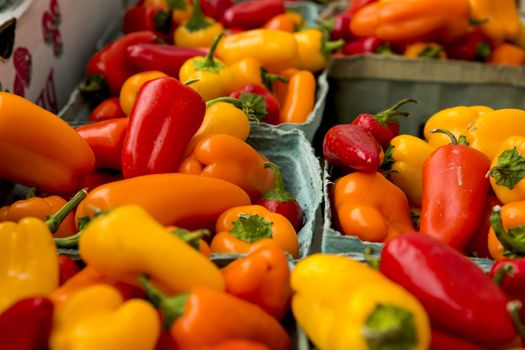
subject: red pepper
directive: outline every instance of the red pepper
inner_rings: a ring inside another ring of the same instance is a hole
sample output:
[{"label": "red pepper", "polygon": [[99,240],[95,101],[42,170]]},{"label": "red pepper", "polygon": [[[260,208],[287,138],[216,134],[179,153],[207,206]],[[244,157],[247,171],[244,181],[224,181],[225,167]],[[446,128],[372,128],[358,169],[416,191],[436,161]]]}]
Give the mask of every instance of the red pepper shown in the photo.
[{"label": "red pepper", "polygon": [[217,21],[221,20],[225,11],[234,5],[234,0],[201,0],[200,2],[202,10],[205,16],[215,19]]},{"label": "red pepper", "polygon": [[59,286],[63,285],[66,281],[80,271],[80,268],[77,263],[76,263],[69,257],[65,255],[59,255],[58,257],[59,271]]},{"label": "red pepper", "polygon": [[357,116],[352,123],[352,124],[361,126],[370,132],[379,143],[383,149],[387,149],[389,147],[391,139],[399,134],[399,122],[397,116],[403,116],[407,117],[410,113],[397,110],[406,103],[418,103],[418,101],[413,99],[403,99],[395,104],[395,105],[385,110],[374,115],[364,113]]},{"label": "red pepper", "polygon": [[330,37],[330,41],[335,41],[341,39],[343,39],[346,43],[355,38],[350,29],[350,24],[351,16],[344,14],[340,14],[335,16],[333,20],[333,24],[331,26]]},{"label": "red pepper", "polygon": [[458,338],[440,330],[432,328],[431,333],[431,341],[430,350],[490,350],[480,345],[475,344],[468,340],[464,339]]},{"label": "red pepper", "polygon": [[121,166],[121,157],[124,138],[129,122],[128,118],[115,118],[112,119],[84,125],[76,128],[76,130],[80,135],[89,145],[95,155],[96,164],[95,167],[100,169],[101,168],[120,170]]},{"label": "red pepper", "polygon": [[19,350],[41,350],[48,349],[48,340],[52,328],[54,307],[52,302],[48,299],[44,297],[30,297],[18,301],[0,314],[0,349]]},{"label": "red pepper", "polygon": [[502,204],[493,193],[488,195],[487,200],[485,204],[484,212],[478,226],[465,248],[464,253],[469,256],[473,256],[481,258],[492,258],[488,246],[488,241],[490,226],[490,217],[492,209],[496,205],[502,205]]},{"label": "red pepper", "polygon": [[353,55],[371,53],[378,53],[380,49],[385,43],[384,41],[375,37],[365,37],[359,38],[354,40],[347,43],[343,46],[342,51],[344,55]]},{"label": "red pepper", "polygon": [[492,49],[490,41],[480,29],[474,29],[456,40],[445,45],[444,48],[447,58],[452,59],[475,61],[486,62],[490,60],[492,53]]},{"label": "red pepper", "polygon": [[94,122],[102,121],[107,119],[120,118],[127,117],[120,105],[120,101],[119,97],[111,97],[104,100],[91,112],[88,120]]},{"label": "red pepper", "polygon": [[126,54],[128,46],[140,43],[152,43],[158,38],[152,31],[143,31],[127,34],[115,40],[100,50],[91,57],[87,64],[86,73],[88,75],[86,84],[81,88],[83,92],[89,93],[102,92],[106,83],[112,95],[118,95],[123,84],[128,77],[140,71],[127,61]]},{"label": "red pepper", "polygon": [[170,77],[165,77],[146,82],[139,91],[129,118],[129,125],[126,132],[122,153],[122,170],[125,178],[148,174],[165,173],[175,172],[184,155],[187,144],[199,128],[204,118],[206,106],[204,101],[198,93],[189,87],[184,85],[174,78]]},{"label": "red pepper", "polygon": [[259,95],[263,97],[265,102],[266,110],[266,114],[261,121],[272,124],[276,125],[279,123],[280,109],[279,101],[277,99],[271,92],[264,87],[259,85],[253,84],[249,84],[241,89],[230,94],[231,97],[238,98],[242,103],[244,99],[251,99],[250,95]]},{"label": "red pepper", "polygon": [[415,296],[423,305],[433,326],[459,338],[465,338],[494,348],[499,345],[505,345],[513,341],[517,335],[513,320],[507,310],[508,298],[500,289],[478,266],[456,250],[424,234],[415,232],[401,235],[386,243],[381,253],[380,272]]},{"label": "red pepper", "polygon": [[[525,304],[525,258],[519,258],[513,259],[509,258],[509,259],[496,260],[492,267],[489,275],[502,289],[510,298],[519,300],[524,306]],[[520,309],[520,315],[522,320],[525,320],[525,306]]]},{"label": "red pepper", "polygon": [[225,11],[221,21],[225,28],[233,28],[252,29],[262,27],[267,21],[280,14],[285,13],[284,0],[249,0],[242,2],[236,3]]},{"label": "red pepper", "polygon": [[381,146],[368,130],[359,125],[347,124],[341,124],[333,127],[326,132],[323,142],[323,153],[326,160],[332,165],[336,167],[345,167],[357,170],[373,172],[377,170],[382,163],[384,154]]},{"label": "red pepper", "polygon": [[198,49],[178,47],[172,45],[150,44],[135,44],[137,45],[132,45],[127,48],[127,58],[129,62],[142,71],[160,71],[175,78],[179,78],[179,71],[182,65],[188,60],[197,56],[206,56],[206,52]]},{"label": "red pepper", "polygon": [[153,32],[163,40],[168,42],[172,41],[172,36],[170,35],[171,29],[171,12],[164,10],[161,5],[149,6],[143,6],[138,4],[127,9],[123,21],[123,33],[127,34],[140,31],[149,31]]},{"label": "red pepper", "polygon": [[372,3],[378,1],[376,0],[353,0],[351,1],[350,2],[350,6],[347,8],[346,13],[347,14],[351,16],[352,15],[353,15],[362,8]]},{"label": "red pepper", "polygon": [[258,200],[256,204],[266,207],[270,211],[283,215],[290,221],[297,233],[301,229],[304,220],[302,210],[295,198],[285,189],[283,178],[279,168],[276,164],[269,162],[265,163],[265,168],[269,168],[273,170],[275,175],[275,188],[268,192],[263,194],[263,197]]},{"label": "red pepper", "polygon": [[438,148],[426,159],[423,165],[422,202],[420,225],[420,231],[458,250],[462,251],[475,232],[482,219],[490,185],[489,180],[485,175],[489,171],[491,162],[486,155],[479,151],[463,144],[459,144],[454,135],[445,130],[439,129],[435,132],[444,132],[451,137],[452,143]]}]

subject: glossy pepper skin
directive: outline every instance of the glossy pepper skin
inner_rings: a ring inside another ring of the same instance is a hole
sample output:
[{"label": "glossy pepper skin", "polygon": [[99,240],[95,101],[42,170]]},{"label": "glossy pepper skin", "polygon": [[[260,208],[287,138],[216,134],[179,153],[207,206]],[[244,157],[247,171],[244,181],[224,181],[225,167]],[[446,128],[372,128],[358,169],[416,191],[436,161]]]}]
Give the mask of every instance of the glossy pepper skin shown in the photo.
[{"label": "glossy pepper skin", "polygon": [[0,284],[3,288],[0,292],[0,313],[19,300],[31,296],[48,294],[58,286],[59,273],[56,247],[51,233],[45,223],[39,219],[27,216],[16,223],[8,221],[0,224]]},{"label": "glossy pepper skin", "polygon": [[89,145],[95,156],[95,167],[99,169],[110,169],[121,170],[121,161],[122,149],[129,120],[128,118],[114,118],[81,126],[75,129],[79,134]]},{"label": "glossy pepper skin", "polygon": [[76,212],[77,221],[81,216],[94,216],[93,208],[105,210],[128,204],[138,204],[163,225],[174,225],[190,229],[214,228],[216,220],[222,212],[231,207],[250,204],[250,200],[247,194],[241,188],[224,180],[208,177],[185,174],[160,174],[140,177],[113,182],[99,187],[90,192],[86,198],[79,205]]},{"label": "glossy pepper skin", "polygon": [[376,140],[369,131],[360,125],[348,124],[339,124],[328,130],[324,137],[323,144],[323,153],[327,161],[332,165],[336,167],[344,167],[363,171],[374,172],[379,168],[384,158],[384,154],[380,144]]},{"label": "glossy pepper skin", "polygon": [[422,171],[424,162],[429,155],[435,150],[435,147],[427,143],[423,140],[417,137],[410,135],[404,134],[394,137],[390,142],[390,150],[385,151],[385,158],[390,155],[392,162],[390,169],[395,170],[389,174],[390,180],[396,185],[403,190],[412,206],[421,207],[422,199],[422,188],[423,176]]},{"label": "glossy pepper skin", "polygon": [[[88,76],[88,81],[83,89],[89,91],[102,89],[102,84],[107,84],[109,90],[112,95],[118,95],[122,85],[128,77],[139,71],[127,61],[126,54],[128,46],[140,43],[153,43],[157,37],[152,31],[141,31],[127,34],[115,40],[93,55],[88,62],[86,69],[86,73]],[[97,78],[93,77],[96,75],[100,76]],[[100,81],[102,77],[103,82]]]},{"label": "glossy pepper skin", "polygon": [[122,171],[125,178],[149,174],[174,172],[181,161],[188,143],[202,123],[205,113],[205,103],[198,93],[171,77],[165,77],[146,82],[140,90],[133,108],[131,112],[122,150]]},{"label": "glossy pepper skin", "polygon": [[494,206],[502,204],[493,193],[489,193],[487,199],[482,217],[479,225],[464,249],[464,253],[468,256],[473,256],[483,258],[492,258],[489,248],[489,235],[491,226],[490,223],[490,217]]},{"label": "glossy pepper skin", "polygon": [[[173,293],[186,291],[195,286],[206,286],[210,288],[220,290],[224,290],[224,282],[219,270],[209,259],[202,255],[181,239],[168,231],[143,209],[136,205],[128,205],[116,208],[106,214],[93,219],[81,234],[79,242],[79,252],[85,262],[108,276],[133,284],[137,284],[139,275],[146,273],[152,277],[163,289]],[[164,257],[159,261],[158,256]]]},{"label": "glossy pepper skin", "polygon": [[501,280],[497,281],[503,290],[509,297],[523,301],[525,298],[525,258],[509,258],[496,261],[493,265],[489,273],[490,277],[494,279],[497,275],[501,275],[504,271],[499,270],[506,270],[510,272],[504,274]]},{"label": "glossy pepper skin", "polygon": [[188,60],[197,56],[203,56],[206,54],[203,50],[192,48],[186,48],[177,46],[143,43],[142,44],[130,45],[127,49],[126,53],[127,60],[136,67],[143,71],[160,71],[175,78],[179,78],[179,72],[182,65]]},{"label": "glossy pepper skin", "polygon": [[88,120],[92,122],[96,122],[116,118],[121,118],[126,117],[126,115],[120,106],[120,102],[119,97],[111,97],[104,100],[97,105],[91,112]]},{"label": "glossy pepper skin", "polygon": [[344,235],[354,235],[365,241],[384,242],[413,229],[407,198],[404,193],[381,174],[376,172],[355,172],[336,180],[334,192],[334,206]]},{"label": "glossy pepper skin", "polygon": [[[78,188],[78,177],[88,174],[93,170],[95,163],[95,157],[88,144],[63,120],[26,99],[7,92],[0,92],[0,160],[0,178],[9,180],[29,186],[36,186],[39,190],[51,193],[67,193]],[[21,125],[26,125],[22,129]]]},{"label": "glossy pepper skin", "polygon": [[433,325],[453,335],[491,346],[505,345],[513,341],[517,335],[511,318],[506,309],[509,300],[498,287],[480,268],[460,253],[448,246],[420,233],[407,233],[392,240],[385,245],[381,253],[380,272],[393,281],[399,284],[418,299],[423,304]]},{"label": "glossy pepper skin", "polygon": [[350,30],[350,23],[351,17],[348,13],[345,13],[337,15],[333,18],[333,22],[331,26],[330,35],[330,40],[337,40],[342,39],[346,42],[351,41],[354,37]]},{"label": "glossy pepper skin", "polygon": [[267,346],[259,342],[255,342],[246,340],[228,340],[214,345],[195,348],[190,349],[193,350],[271,350]]},{"label": "glossy pepper skin", "polygon": [[74,349],[120,349],[153,350],[160,332],[160,321],[156,311],[147,301],[135,299],[124,302],[118,291],[107,285],[95,285],[80,291],[57,310],[54,319],[54,325],[50,340],[50,347],[57,350]]},{"label": "glossy pepper skin", "polygon": [[255,243],[263,239],[272,239],[281,250],[290,254],[293,258],[297,258],[299,254],[299,244],[296,232],[290,222],[285,217],[280,214],[271,212],[265,208],[259,205],[250,205],[231,208],[222,213],[217,220],[215,231],[216,233],[210,245],[212,252],[223,253],[247,253]]},{"label": "glossy pepper skin", "polygon": [[423,308],[416,298],[399,286],[364,264],[342,256],[323,254],[315,254],[300,261],[292,271],[291,284],[295,293],[292,299],[292,311],[297,321],[319,350],[336,350],[353,349],[357,350],[394,348],[405,349],[427,349],[430,342],[430,327],[428,318]]},{"label": "glossy pepper skin", "polygon": [[307,28],[293,34],[297,43],[298,51],[296,56],[292,64],[292,67],[302,70],[307,70],[314,73],[322,70],[327,67],[328,64],[331,57],[331,53],[344,45],[344,41],[341,39],[334,41],[329,41],[324,31],[316,28]]},{"label": "glossy pepper skin", "polygon": [[351,31],[358,36],[374,36],[391,43],[406,43],[420,41],[450,40],[462,35],[468,31],[469,4],[467,0],[396,0],[386,2],[380,1],[374,2],[364,7],[353,16],[350,25]]},{"label": "glossy pepper skin", "polygon": [[205,16],[213,18],[218,21],[220,21],[225,11],[230,7],[234,5],[234,0],[201,0],[201,7]]},{"label": "glossy pepper skin", "polygon": [[128,117],[135,103],[138,93],[140,89],[146,82],[159,78],[168,76],[166,74],[160,71],[142,71],[144,72],[137,73],[128,78],[124,83],[121,88],[119,97],[121,108]]},{"label": "glossy pepper skin", "polygon": [[291,75],[283,102],[279,120],[279,123],[302,123],[306,122],[308,118],[313,111],[315,106],[316,82],[315,77],[312,72],[305,70],[300,70]]},{"label": "glossy pepper skin", "polygon": [[464,248],[474,233],[482,218],[490,184],[485,176],[490,168],[490,160],[482,153],[468,146],[459,144],[451,133],[452,144],[437,148],[425,161],[423,165],[423,182],[420,227],[422,233],[431,237],[460,251]]},{"label": "glossy pepper skin", "polygon": [[281,108],[277,99],[271,92],[261,85],[253,84],[248,84],[239,90],[235,91],[230,94],[231,97],[236,98],[243,99],[242,95],[246,96],[243,98],[253,98],[249,94],[261,96],[264,98],[266,113],[262,118],[262,121],[271,124],[275,125],[279,123],[280,113]]},{"label": "glossy pepper skin", "polygon": [[235,184],[244,190],[253,200],[257,200],[264,193],[270,190],[275,184],[275,176],[271,170],[263,167],[267,159],[253,148],[245,142],[233,136],[222,134],[212,134],[202,138],[195,146],[192,152],[181,165],[179,171],[184,172],[188,171],[184,164],[190,161],[197,162],[197,170],[200,166],[200,170],[193,173],[206,177],[212,177],[224,180]]},{"label": "glossy pepper skin", "polygon": [[222,24],[227,28],[232,28],[253,29],[261,27],[269,20],[278,15],[285,13],[284,0],[249,0],[247,1],[237,3],[227,9],[224,13],[221,20]]},{"label": "glossy pepper skin", "polygon": [[399,134],[399,122],[396,116],[403,116],[407,117],[410,113],[399,111],[400,107],[408,103],[418,103],[418,101],[413,99],[403,99],[391,107],[374,115],[364,113],[357,116],[352,123],[352,124],[361,126],[370,132],[383,148],[384,149],[388,148],[391,139]]},{"label": "glossy pepper skin", "polygon": [[200,0],[194,0],[193,3],[192,13],[189,19],[181,24],[174,32],[174,42],[177,46],[189,48],[210,47],[214,40],[214,38],[222,33],[224,29],[222,25],[211,18],[204,16],[200,4]]},{"label": "glossy pepper skin", "polygon": [[515,258],[525,256],[525,245],[522,237],[522,233],[525,227],[525,212],[523,211],[525,207],[525,201],[519,201],[506,204],[501,207],[495,206],[492,210],[490,218],[490,226],[488,241],[488,248],[493,259],[497,260],[501,260],[507,257]]},{"label": "glossy pepper skin", "polygon": [[54,307],[50,300],[44,297],[29,297],[18,301],[0,314],[0,346],[3,349],[20,350],[39,350],[48,348],[48,340],[52,328]]},{"label": "glossy pepper skin", "polygon": [[292,295],[292,291],[290,285],[290,271],[286,257],[281,249],[271,240],[261,240],[253,245],[248,252],[248,256],[237,259],[222,269],[221,272],[225,280],[226,292],[257,305],[274,317],[279,320],[283,318],[289,308]]},{"label": "glossy pepper skin", "polygon": [[286,217],[293,226],[297,233],[303,225],[304,218],[302,210],[300,206],[294,197],[294,196],[287,192],[285,187],[283,177],[279,168],[276,164],[269,162],[264,164],[264,168],[270,168],[274,172],[276,181],[275,187],[262,195],[264,196],[258,200],[257,204],[263,206],[272,212],[278,213]]},{"label": "glossy pepper skin", "polygon": [[170,333],[177,346],[182,349],[190,349],[196,347],[213,345],[231,339],[245,339],[260,342],[275,350],[291,350],[291,341],[287,333],[277,320],[265,312],[261,308],[227,293],[209,288],[203,287],[195,287],[185,293],[172,297],[166,297],[155,288],[146,278],[142,277],[140,282],[147,292],[149,300],[160,309],[163,315],[165,326],[170,329]]},{"label": "glossy pepper skin", "polygon": [[469,0],[471,17],[480,20],[487,18],[490,20],[480,24],[480,29],[492,40],[496,42],[502,42],[506,40],[513,40],[518,36],[520,29],[520,22],[519,9],[516,3],[511,0],[503,0],[496,3],[489,0]]}]

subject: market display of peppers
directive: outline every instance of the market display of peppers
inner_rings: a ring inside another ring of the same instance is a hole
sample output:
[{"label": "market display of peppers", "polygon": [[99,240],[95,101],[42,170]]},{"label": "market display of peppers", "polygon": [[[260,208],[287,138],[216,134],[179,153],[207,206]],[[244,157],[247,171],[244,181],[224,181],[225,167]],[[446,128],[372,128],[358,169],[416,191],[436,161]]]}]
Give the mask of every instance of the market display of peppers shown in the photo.
[{"label": "market display of peppers", "polygon": [[[367,53],[398,54],[411,58],[461,59],[512,65],[525,65],[525,33],[514,0],[352,0],[344,11],[327,22],[308,23],[298,12],[290,11],[284,0],[141,0],[127,9],[123,17],[122,34],[91,56],[79,89],[91,115],[75,126],[25,99],[6,91],[0,91],[0,184],[10,193],[0,203],[0,349],[31,350],[135,349],[140,350],[270,350],[307,349],[296,341],[304,331],[312,348],[323,350],[469,350],[524,350],[525,344],[525,110],[484,106],[454,106],[436,110],[423,124],[420,136],[400,133],[399,117],[414,118],[404,108],[426,103],[407,96],[390,106],[374,106],[379,112],[364,110],[347,124],[331,123],[315,152],[327,164],[332,225],[344,237],[382,245],[378,257],[368,250],[329,254],[303,248],[302,228],[308,218],[304,204],[295,199],[294,179],[280,170],[284,158],[267,156],[248,137],[263,122],[271,133],[283,123],[296,127],[313,119],[318,76],[328,68],[332,57]],[[483,271],[473,258],[484,258],[492,262],[490,271]]]}]

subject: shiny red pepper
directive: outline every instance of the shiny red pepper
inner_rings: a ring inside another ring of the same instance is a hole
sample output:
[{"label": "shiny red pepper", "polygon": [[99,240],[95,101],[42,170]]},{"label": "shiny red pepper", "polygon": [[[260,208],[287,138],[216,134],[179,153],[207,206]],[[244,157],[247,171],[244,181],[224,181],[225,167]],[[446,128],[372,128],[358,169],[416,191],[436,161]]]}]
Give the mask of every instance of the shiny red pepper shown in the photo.
[{"label": "shiny red pepper", "polygon": [[102,92],[106,83],[109,90],[112,95],[118,95],[121,87],[127,78],[140,71],[127,61],[126,54],[128,46],[140,43],[152,43],[158,38],[152,31],[140,31],[127,34],[115,40],[100,50],[92,56],[88,62],[86,70],[87,80],[81,88],[83,92],[92,94],[96,92]]},{"label": "shiny red pepper", "polygon": [[52,302],[48,299],[44,297],[30,297],[18,301],[0,314],[0,349],[19,350],[41,350],[48,349],[48,340],[52,328],[54,307]]},{"label": "shiny red pepper", "polygon": [[264,87],[259,85],[253,84],[249,84],[241,89],[234,92],[229,95],[232,97],[237,98],[243,101],[244,98],[250,98],[249,95],[252,94],[259,95],[263,97],[265,102],[266,108],[266,116],[263,117],[261,121],[271,124],[277,125],[279,123],[280,107],[279,102],[275,96],[268,90]]},{"label": "shiny red pepper", "polygon": [[160,5],[150,6],[143,6],[138,4],[127,9],[123,21],[123,33],[127,34],[140,31],[149,31],[153,32],[163,40],[167,42],[172,41],[172,35],[170,35],[171,29],[171,12],[167,11]]},{"label": "shiny red pepper", "polygon": [[59,286],[63,285],[70,278],[80,271],[79,265],[72,260],[69,256],[63,255],[58,255],[59,271]]},{"label": "shiny red pepper", "polygon": [[179,71],[182,65],[188,60],[197,56],[206,56],[206,52],[198,49],[178,47],[172,45],[150,44],[135,44],[137,45],[132,45],[127,48],[127,58],[129,62],[139,69],[145,71],[160,71],[175,78],[179,78]]},{"label": "shiny red pepper", "polygon": [[447,333],[437,329],[433,328],[431,331],[431,344],[429,350],[490,350],[480,345],[475,344],[467,340],[455,337]]},{"label": "shiny red pepper", "polygon": [[146,82],[139,91],[129,118],[129,125],[126,132],[122,153],[122,171],[125,178],[148,174],[165,173],[175,172],[184,155],[188,143],[201,125],[204,118],[206,107],[204,100],[197,92],[172,77],[165,77]]},{"label": "shiny red pepper", "polygon": [[215,19],[216,21],[220,21],[222,19],[224,12],[234,5],[234,0],[201,0],[200,2],[202,10],[205,16]]},{"label": "shiny red pepper", "polygon": [[225,28],[233,28],[252,29],[261,27],[269,20],[279,14],[285,13],[284,0],[250,0],[242,2],[236,3],[225,11],[221,21]]},{"label": "shiny red pepper", "polygon": [[371,53],[377,53],[385,42],[382,40],[375,37],[365,37],[361,38],[358,38],[347,43],[343,46],[342,51],[344,55],[353,55]]},{"label": "shiny red pepper", "polygon": [[95,159],[96,163],[95,167],[99,169],[108,169],[121,170],[121,156],[124,139],[129,120],[128,118],[115,118],[112,119],[84,125],[76,128],[76,130],[79,134],[89,145],[95,155]]},{"label": "shiny red pepper", "polygon": [[88,121],[96,122],[116,118],[120,118],[127,117],[120,105],[120,101],[119,97],[111,97],[104,100],[97,105],[91,112]]},{"label": "shiny red pepper", "polygon": [[492,49],[490,41],[486,35],[479,29],[474,29],[451,43],[444,45],[444,50],[448,59],[453,59],[475,61],[486,62],[490,60],[492,53]]},{"label": "shiny red pepper", "polygon": [[422,201],[420,224],[420,229],[423,234],[428,235],[458,250],[462,251],[474,234],[482,219],[490,186],[489,179],[485,176],[490,168],[490,159],[481,152],[458,142],[454,136],[446,130],[442,131],[438,129],[436,131],[448,133],[453,143],[438,148],[426,159],[423,165],[423,178]]},{"label": "shiny red pepper", "polygon": [[415,232],[401,235],[386,243],[381,253],[380,272],[415,296],[423,305],[433,326],[459,338],[463,338],[486,345],[493,349],[499,346],[511,343],[517,336],[515,326],[507,308],[509,298],[500,289],[478,266],[456,250],[424,234]]}]

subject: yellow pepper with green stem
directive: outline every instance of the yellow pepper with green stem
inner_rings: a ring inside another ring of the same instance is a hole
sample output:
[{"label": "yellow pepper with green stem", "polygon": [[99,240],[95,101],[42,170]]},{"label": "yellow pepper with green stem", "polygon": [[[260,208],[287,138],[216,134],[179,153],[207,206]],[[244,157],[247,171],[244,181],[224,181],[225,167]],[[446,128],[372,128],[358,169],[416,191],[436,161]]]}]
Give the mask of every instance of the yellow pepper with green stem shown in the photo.
[{"label": "yellow pepper with green stem", "polygon": [[317,72],[326,68],[330,60],[332,51],[334,51],[340,48],[344,45],[344,40],[340,39],[336,41],[329,41],[325,32],[316,28],[309,28],[300,31],[293,34],[297,42],[298,52],[292,64],[292,67],[300,70],[308,70],[312,72]]},{"label": "yellow pepper with green stem", "polygon": [[174,33],[174,42],[176,46],[191,48],[211,47],[215,37],[222,33],[224,29],[222,25],[211,18],[204,16],[199,0],[194,0],[190,18],[179,26],[177,28]]},{"label": "yellow pepper with green stem", "polygon": [[428,349],[430,342],[430,327],[428,317],[424,309],[417,299],[401,287],[366,265],[343,256],[316,254],[304,259],[298,263],[292,272],[291,281],[292,288],[295,292],[292,301],[292,311],[298,323],[319,350],[384,350],[388,349],[421,350]]}]

